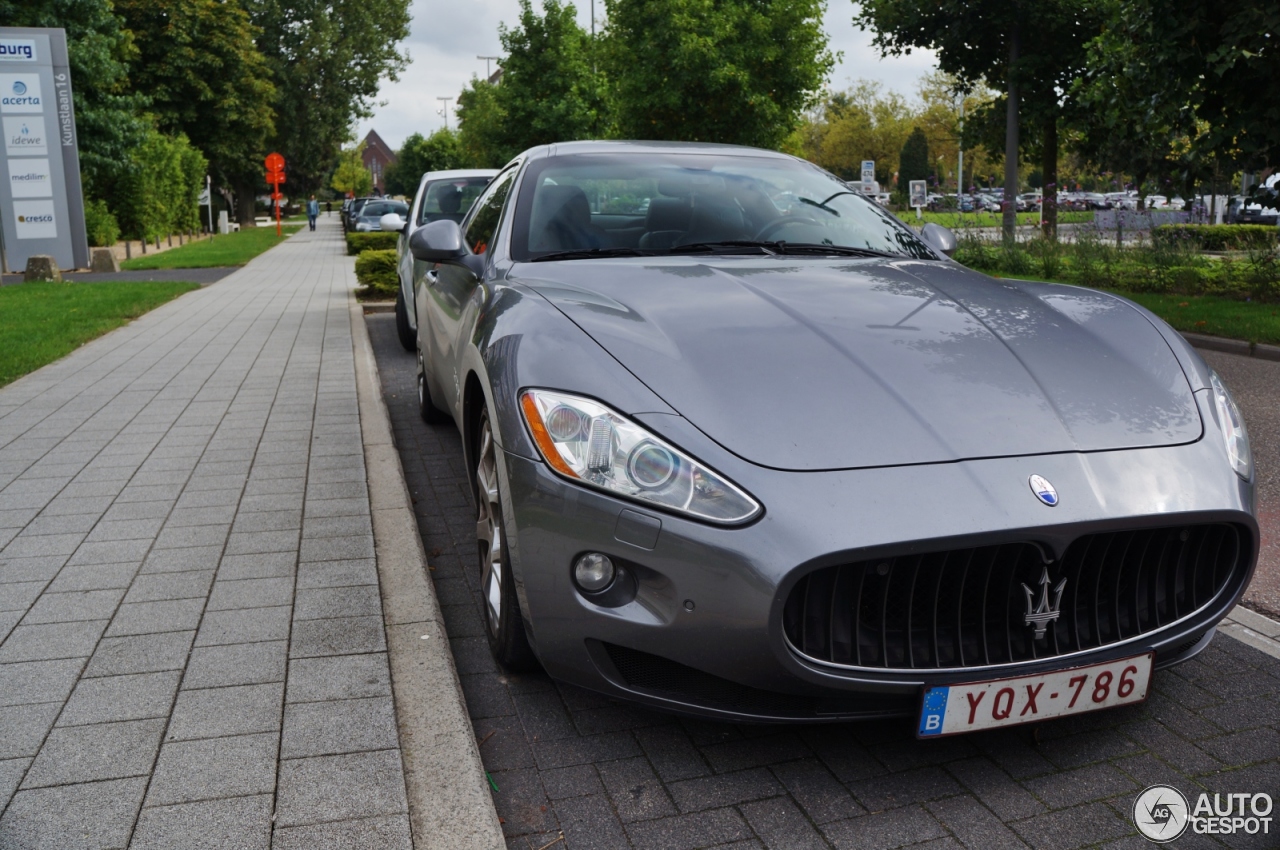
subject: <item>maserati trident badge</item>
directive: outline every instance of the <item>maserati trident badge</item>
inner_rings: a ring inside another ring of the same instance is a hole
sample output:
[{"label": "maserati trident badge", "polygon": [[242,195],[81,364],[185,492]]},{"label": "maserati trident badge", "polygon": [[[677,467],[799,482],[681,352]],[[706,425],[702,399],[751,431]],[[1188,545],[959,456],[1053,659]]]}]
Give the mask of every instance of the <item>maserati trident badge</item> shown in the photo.
[{"label": "maserati trident badge", "polygon": [[1044,504],[1051,507],[1056,506],[1059,500],[1057,492],[1051,483],[1043,477],[1037,474],[1032,474],[1029,479],[1029,484],[1033,492],[1040,501]]},{"label": "maserati trident badge", "polygon": [[1049,594],[1050,580],[1047,567],[1043,567],[1039,581],[1040,595],[1038,603],[1033,600],[1034,593],[1026,584],[1020,584],[1026,597],[1026,612],[1024,618],[1025,624],[1035,628],[1034,639],[1039,640],[1045,636],[1048,624],[1057,620],[1060,614],[1060,605],[1067,578],[1062,578],[1053,589],[1053,599],[1050,603]]}]

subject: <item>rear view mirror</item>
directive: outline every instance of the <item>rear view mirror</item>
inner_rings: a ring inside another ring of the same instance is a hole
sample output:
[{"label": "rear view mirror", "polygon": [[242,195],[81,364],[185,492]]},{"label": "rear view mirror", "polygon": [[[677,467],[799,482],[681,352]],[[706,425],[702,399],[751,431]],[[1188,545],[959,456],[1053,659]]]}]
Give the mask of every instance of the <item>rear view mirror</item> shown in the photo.
[{"label": "rear view mirror", "polygon": [[921,232],[922,239],[929,245],[948,257],[952,256],[958,246],[958,239],[951,230],[941,225],[934,223],[927,223]]},{"label": "rear view mirror", "polygon": [[398,213],[388,213],[380,218],[379,222],[380,230],[386,232],[400,232],[404,229],[406,222]]}]

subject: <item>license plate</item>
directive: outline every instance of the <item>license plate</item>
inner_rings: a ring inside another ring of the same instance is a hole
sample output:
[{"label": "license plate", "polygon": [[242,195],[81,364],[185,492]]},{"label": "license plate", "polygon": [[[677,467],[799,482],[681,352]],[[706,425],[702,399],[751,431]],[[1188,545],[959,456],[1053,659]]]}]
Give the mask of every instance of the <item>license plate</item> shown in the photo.
[{"label": "license plate", "polygon": [[1139,656],[1043,674],[927,688],[924,692],[918,732],[919,737],[933,737],[1008,726],[1089,712],[1144,701],[1148,695],[1154,652]]}]

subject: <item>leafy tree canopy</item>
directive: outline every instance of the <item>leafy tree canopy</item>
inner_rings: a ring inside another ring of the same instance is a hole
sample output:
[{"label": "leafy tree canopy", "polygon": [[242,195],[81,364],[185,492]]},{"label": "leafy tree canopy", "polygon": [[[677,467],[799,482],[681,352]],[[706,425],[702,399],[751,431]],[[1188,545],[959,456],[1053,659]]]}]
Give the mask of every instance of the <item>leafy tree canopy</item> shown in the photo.
[{"label": "leafy tree canopy", "polygon": [[913,180],[926,180],[932,171],[930,162],[928,141],[922,129],[918,126],[913,129],[902,147],[899,160],[898,183],[899,187],[905,187]]},{"label": "leafy tree canopy", "polygon": [[777,147],[800,122],[802,110],[811,103],[835,63],[822,27],[823,0],[606,0],[608,19],[602,58],[608,71],[616,135],[623,138],[718,142]]},{"label": "leafy tree canopy", "polygon": [[365,144],[361,143],[355,146],[341,150],[338,157],[338,163],[330,179],[330,187],[344,195],[349,193],[357,197],[367,196],[373,189],[373,176],[364,166],[362,156]]},{"label": "leafy tree canopy", "polygon": [[466,167],[466,157],[456,131],[441,128],[426,138],[416,132],[407,138],[397,154],[397,160],[385,173],[386,190],[390,194],[412,196],[416,191],[422,175],[428,172]]}]

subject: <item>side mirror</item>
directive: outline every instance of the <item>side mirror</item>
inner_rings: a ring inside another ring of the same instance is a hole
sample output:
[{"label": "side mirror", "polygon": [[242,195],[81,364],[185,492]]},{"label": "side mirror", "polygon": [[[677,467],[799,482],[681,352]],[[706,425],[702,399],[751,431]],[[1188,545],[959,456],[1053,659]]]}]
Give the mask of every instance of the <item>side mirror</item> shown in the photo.
[{"label": "side mirror", "polygon": [[428,224],[415,230],[409,240],[409,249],[414,258],[423,262],[442,263],[459,263],[467,254],[458,224],[451,220],[443,219]]},{"label": "side mirror", "polygon": [[927,223],[921,231],[921,236],[926,243],[948,257],[952,256],[958,246],[958,239],[951,230],[941,225],[934,223]]},{"label": "side mirror", "polygon": [[380,218],[379,222],[380,230],[386,232],[400,232],[404,229],[406,222],[398,213],[388,213]]}]

